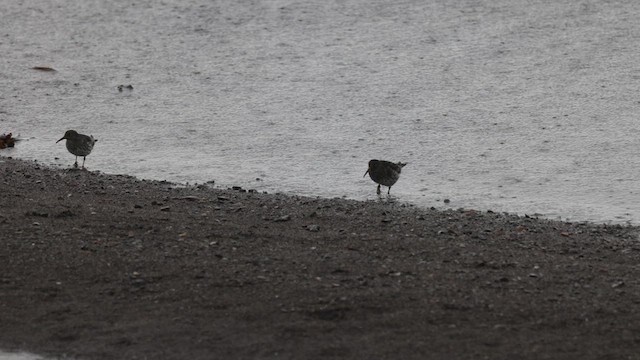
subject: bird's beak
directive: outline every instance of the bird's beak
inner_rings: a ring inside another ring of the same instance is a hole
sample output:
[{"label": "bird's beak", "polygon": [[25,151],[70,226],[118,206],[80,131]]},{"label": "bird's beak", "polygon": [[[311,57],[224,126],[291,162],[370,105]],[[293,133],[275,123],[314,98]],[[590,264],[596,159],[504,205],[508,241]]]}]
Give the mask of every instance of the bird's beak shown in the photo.
[{"label": "bird's beak", "polygon": [[63,137],[62,138],[55,142],[57,143],[62,140],[67,138]]},{"label": "bird's beak", "polygon": [[368,169],[363,176],[363,179],[367,174],[368,172],[369,174],[369,169]]}]

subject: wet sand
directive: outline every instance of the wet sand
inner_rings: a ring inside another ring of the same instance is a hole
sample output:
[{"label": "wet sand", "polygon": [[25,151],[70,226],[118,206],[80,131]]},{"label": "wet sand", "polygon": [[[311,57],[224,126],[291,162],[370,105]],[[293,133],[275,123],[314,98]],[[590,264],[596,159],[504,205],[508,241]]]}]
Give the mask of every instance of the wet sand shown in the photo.
[{"label": "wet sand", "polygon": [[8,351],[23,350],[55,357],[85,359],[225,359],[270,358],[299,359],[385,359],[561,359],[632,358],[640,352],[639,275],[640,254],[636,228],[562,222],[471,210],[436,211],[385,201],[362,202],[214,189],[204,186],[185,186],[89,171],[51,168],[34,163],[0,157],[0,234],[0,348]]}]

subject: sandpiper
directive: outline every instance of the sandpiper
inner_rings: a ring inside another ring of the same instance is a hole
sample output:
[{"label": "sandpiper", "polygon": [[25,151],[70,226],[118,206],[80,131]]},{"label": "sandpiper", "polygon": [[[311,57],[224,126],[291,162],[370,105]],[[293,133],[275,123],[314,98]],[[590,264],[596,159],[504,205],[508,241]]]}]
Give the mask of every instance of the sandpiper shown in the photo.
[{"label": "sandpiper", "polygon": [[381,185],[388,186],[388,195],[390,192],[391,186],[395,184],[399,178],[402,168],[408,163],[403,163],[401,162],[395,163],[383,160],[378,160],[374,159],[369,161],[368,168],[363,177],[368,173],[369,173],[371,179],[378,184],[377,190],[377,194],[381,194]]},{"label": "sandpiper", "polygon": [[66,147],[69,152],[76,156],[76,160],[73,167],[78,168],[77,156],[82,156],[83,160],[82,168],[84,169],[84,163],[86,159],[86,156],[90,154],[92,150],[97,139],[95,139],[91,136],[80,134],[74,130],[69,130],[65,132],[63,137],[56,142],[57,143],[62,140],[66,138]]}]

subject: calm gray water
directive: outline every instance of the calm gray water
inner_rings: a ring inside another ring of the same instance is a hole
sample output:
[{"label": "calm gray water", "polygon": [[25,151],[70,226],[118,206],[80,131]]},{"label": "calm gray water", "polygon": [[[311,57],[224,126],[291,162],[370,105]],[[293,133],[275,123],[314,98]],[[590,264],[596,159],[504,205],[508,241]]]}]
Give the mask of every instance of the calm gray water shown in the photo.
[{"label": "calm gray water", "polygon": [[0,360],[46,360],[45,358],[38,356],[37,355],[24,352],[14,352],[12,353],[4,352],[0,350]]},{"label": "calm gray water", "polygon": [[[488,209],[580,221],[640,224],[640,132],[638,124],[640,73],[640,3],[633,2],[505,0],[478,2],[348,0],[344,1],[158,1],[114,2],[92,1],[0,1],[0,52],[4,55],[0,67],[0,132],[12,132],[25,140],[3,154],[68,168],[74,160],[62,143],[54,144],[68,128],[100,139],[85,165],[91,170],[179,182],[203,183],[214,179],[218,187],[233,186],[316,196],[376,199],[375,184],[363,176],[369,158],[409,162],[391,194],[398,200],[424,206]],[[57,72],[33,71],[32,66],[52,66]],[[133,85],[133,91],[117,91],[120,85]]]}]

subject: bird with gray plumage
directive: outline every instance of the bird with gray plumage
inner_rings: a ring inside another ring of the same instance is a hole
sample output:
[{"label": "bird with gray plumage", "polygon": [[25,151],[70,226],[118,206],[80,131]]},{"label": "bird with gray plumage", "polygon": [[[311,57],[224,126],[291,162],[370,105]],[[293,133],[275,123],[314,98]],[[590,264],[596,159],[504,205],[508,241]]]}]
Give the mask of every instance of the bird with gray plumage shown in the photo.
[{"label": "bird with gray plumage", "polygon": [[399,178],[402,169],[407,163],[398,162],[394,163],[389,161],[372,159],[368,162],[368,168],[363,177],[368,173],[371,179],[378,184],[377,190],[377,194],[381,194],[381,185],[387,186],[389,195],[391,186],[395,184]]},{"label": "bird with gray plumage", "polygon": [[68,151],[72,154],[76,156],[76,160],[73,167],[78,168],[77,156],[82,156],[83,160],[82,168],[84,169],[84,163],[86,159],[86,156],[90,154],[92,150],[97,139],[95,139],[91,136],[80,134],[74,130],[69,130],[65,132],[63,137],[56,142],[57,143],[62,140],[66,140],[66,147]]}]

